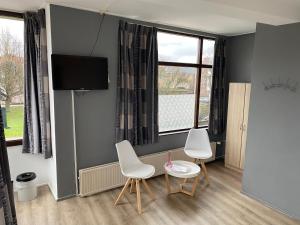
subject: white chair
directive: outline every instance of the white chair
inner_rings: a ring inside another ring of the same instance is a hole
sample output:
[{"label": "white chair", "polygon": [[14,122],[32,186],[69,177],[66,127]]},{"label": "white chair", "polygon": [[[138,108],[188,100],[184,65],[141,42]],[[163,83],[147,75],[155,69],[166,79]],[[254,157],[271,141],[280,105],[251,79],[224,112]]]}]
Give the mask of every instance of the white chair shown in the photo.
[{"label": "white chair", "polygon": [[185,154],[192,158],[194,158],[194,162],[197,163],[201,162],[200,163],[202,169],[201,172],[203,171],[207,184],[209,184],[209,180],[207,171],[204,160],[208,159],[212,157],[212,151],[208,135],[206,129],[196,129],[192,128],[189,132],[184,149]]},{"label": "white chair", "polygon": [[154,166],[142,163],[137,156],[132,146],[129,141],[125,140],[116,144],[116,145],[121,171],[124,176],[128,178],[121,192],[115,202],[115,205],[117,205],[119,201],[125,193],[130,183],[131,184],[130,193],[133,193],[134,183],[136,187],[137,201],[137,206],[139,214],[143,213],[142,212],[141,202],[140,183],[141,180],[146,190],[152,199],[154,200],[155,198],[146,181],[146,179],[152,177],[156,171]]}]

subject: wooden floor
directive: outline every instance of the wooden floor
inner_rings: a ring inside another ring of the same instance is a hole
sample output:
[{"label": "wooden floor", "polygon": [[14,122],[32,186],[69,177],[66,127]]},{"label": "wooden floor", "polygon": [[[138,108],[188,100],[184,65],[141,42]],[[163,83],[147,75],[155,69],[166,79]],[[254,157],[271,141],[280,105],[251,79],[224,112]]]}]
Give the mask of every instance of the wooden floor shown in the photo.
[{"label": "wooden floor", "polygon": [[262,205],[262,204],[240,193],[241,183],[241,175],[234,171],[224,168],[223,162],[215,162],[207,165],[208,172],[210,176],[211,182],[210,186],[204,188],[203,182],[199,184],[196,194],[194,198],[188,196],[180,193],[167,196],[165,193],[165,181],[163,176],[152,179],[148,182],[152,189],[156,194],[156,201],[151,201],[144,189],[142,195],[143,215],[138,215],[136,208],[136,199],[134,194],[127,194],[127,198],[123,199],[121,204],[116,207],[113,206],[114,200],[121,189],[117,189],[85,198],[81,198],[77,197],[58,202],[55,201],[47,187],[44,187],[39,190],[39,198],[28,203],[16,203],[18,221],[19,225],[109,225],[174,225],[227,225],[243,224],[264,225],[270,224],[275,225],[300,225],[300,222],[293,220],[282,214]]}]

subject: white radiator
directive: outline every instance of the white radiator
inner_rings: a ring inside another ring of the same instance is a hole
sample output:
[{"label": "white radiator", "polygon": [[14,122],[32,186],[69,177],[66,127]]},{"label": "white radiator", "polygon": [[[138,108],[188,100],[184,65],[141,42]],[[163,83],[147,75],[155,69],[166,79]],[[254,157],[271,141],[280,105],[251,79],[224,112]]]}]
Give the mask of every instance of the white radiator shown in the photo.
[{"label": "white radiator", "polygon": [[[126,182],[126,178],[122,175],[118,162],[97,166],[79,170],[79,195],[82,197],[90,195],[107,190],[115,188],[121,186]],[[155,166],[156,171],[154,177],[163,174],[164,172],[163,166],[166,161],[168,151],[162,152],[151,154],[140,157],[143,162]],[[190,161],[194,160],[185,155],[182,148],[170,150],[171,152],[172,160],[185,160]],[[211,161],[215,159],[216,143],[212,143],[213,157],[206,161]]]}]

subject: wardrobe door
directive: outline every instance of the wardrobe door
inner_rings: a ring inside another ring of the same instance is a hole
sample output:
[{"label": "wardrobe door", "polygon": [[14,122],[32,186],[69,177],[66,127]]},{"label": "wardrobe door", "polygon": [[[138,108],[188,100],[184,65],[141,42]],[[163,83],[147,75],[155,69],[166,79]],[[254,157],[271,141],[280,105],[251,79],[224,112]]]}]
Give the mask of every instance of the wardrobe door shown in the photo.
[{"label": "wardrobe door", "polygon": [[242,141],[243,125],[244,109],[245,87],[245,83],[230,83],[229,92],[228,106],[227,123],[226,143],[225,156],[225,162],[226,166],[235,168],[240,169],[241,153]]},{"label": "wardrobe door", "polygon": [[247,136],[248,120],[249,106],[250,100],[251,84],[245,84],[245,93],[244,104],[243,121],[243,127],[242,140],[241,153],[240,168],[243,169],[244,169],[245,153]]}]

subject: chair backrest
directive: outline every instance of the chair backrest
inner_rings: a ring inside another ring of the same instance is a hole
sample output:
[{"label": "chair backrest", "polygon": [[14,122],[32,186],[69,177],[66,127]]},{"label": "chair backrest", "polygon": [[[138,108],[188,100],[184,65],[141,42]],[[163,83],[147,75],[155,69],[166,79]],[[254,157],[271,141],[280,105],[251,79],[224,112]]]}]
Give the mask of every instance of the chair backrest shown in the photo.
[{"label": "chair backrest", "polygon": [[125,140],[115,144],[116,147],[119,160],[121,171],[124,172],[130,167],[134,165],[142,163],[137,156],[134,149],[128,140]]},{"label": "chair backrest", "polygon": [[202,151],[208,151],[212,152],[208,134],[206,130],[207,129],[196,129],[192,128],[189,132],[184,149]]}]

